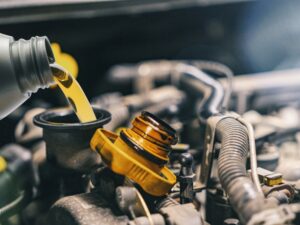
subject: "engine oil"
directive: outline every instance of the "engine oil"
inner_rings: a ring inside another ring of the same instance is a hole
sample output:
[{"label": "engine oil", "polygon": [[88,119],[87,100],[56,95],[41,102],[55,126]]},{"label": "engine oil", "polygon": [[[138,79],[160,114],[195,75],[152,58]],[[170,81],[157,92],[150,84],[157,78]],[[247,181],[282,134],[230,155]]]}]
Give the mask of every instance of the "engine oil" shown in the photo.
[{"label": "engine oil", "polygon": [[55,63],[50,65],[53,75],[55,81],[63,93],[76,114],[80,122],[85,123],[83,122],[88,122],[95,121],[96,117],[94,112],[90,104],[90,103],[81,87],[75,78],[63,67]]}]

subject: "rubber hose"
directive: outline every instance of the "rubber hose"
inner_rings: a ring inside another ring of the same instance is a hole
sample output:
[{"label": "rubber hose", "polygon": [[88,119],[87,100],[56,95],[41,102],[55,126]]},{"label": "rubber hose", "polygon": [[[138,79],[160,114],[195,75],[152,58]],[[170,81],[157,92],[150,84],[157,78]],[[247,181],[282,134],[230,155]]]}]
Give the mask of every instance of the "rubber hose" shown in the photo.
[{"label": "rubber hose", "polygon": [[230,68],[223,64],[216,62],[212,61],[198,60],[194,60],[192,61],[193,65],[194,65],[201,70],[205,70],[204,71],[216,73],[223,76],[227,78],[227,87],[225,91],[224,99],[222,105],[223,110],[225,110],[228,108],[232,91],[232,82],[234,75]]},{"label": "rubber hose", "polygon": [[216,80],[211,77],[207,74],[200,70],[196,67],[191,65],[182,64],[178,64],[176,68],[175,67],[175,72],[179,73],[178,86],[179,84],[180,88],[187,92],[193,93],[195,95],[200,99],[201,104],[197,107],[196,111],[198,116],[201,121],[205,123],[207,119],[211,116],[219,113],[221,108],[224,97],[224,90],[221,84]]},{"label": "rubber hose", "polygon": [[246,128],[238,121],[232,118],[225,118],[218,123],[216,130],[216,134],[217,140],[221,142],[221,147],[218,160],[218,172],[220,181],[222,186],[228,195],[232,206],[237,213],[240,219],[243,224],[247,223],[255,213],[259,212],[266,207],[264,196],[259,193],[251,180],[247,175],[246,164],[249,149],[248,134]]}]

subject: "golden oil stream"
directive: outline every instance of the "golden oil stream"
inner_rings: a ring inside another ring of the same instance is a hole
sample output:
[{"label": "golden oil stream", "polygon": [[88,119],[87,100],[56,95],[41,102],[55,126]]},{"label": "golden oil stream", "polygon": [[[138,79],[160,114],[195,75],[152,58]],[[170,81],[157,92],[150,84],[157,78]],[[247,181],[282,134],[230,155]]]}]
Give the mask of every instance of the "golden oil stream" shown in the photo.
[{"label": "golden oil stream", "polygon": [[96,117],[88,99],[87,98],[81,87],[77,81],[66,69],[61,66],[57,64],[51,64],[51,68],[54,78],[55,81],[67,99],[70,105],[73,109],[77,116],[80,122],[85,123],[83,122],[88,122],[96,120]]}]

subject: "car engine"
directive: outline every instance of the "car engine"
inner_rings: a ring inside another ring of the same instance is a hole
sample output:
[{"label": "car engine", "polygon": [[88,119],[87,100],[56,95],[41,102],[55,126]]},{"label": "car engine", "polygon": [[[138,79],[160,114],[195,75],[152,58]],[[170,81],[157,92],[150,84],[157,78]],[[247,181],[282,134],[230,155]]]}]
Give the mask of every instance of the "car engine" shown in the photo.
[{"label": "car engine", "polygon": [[2,81],[0,85],[0,225],[216,225],[300,225],[300,70],[298,65],[300,53],[298,46],[297,10],[300,6],[296,1],[180,1],[56,1],[15,1],[0,1],[0,77]]}]

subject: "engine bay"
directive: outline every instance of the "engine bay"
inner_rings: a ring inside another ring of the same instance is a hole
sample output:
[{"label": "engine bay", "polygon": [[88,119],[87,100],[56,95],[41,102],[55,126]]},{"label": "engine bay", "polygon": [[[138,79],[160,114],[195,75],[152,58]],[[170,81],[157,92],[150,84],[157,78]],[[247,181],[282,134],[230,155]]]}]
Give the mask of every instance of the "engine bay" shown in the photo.
[{"label": "engine bay", "polygon": [[[289,41],[281,45],[288,30],[293,30],[285,21],[276,27],[272,22],[281,20],[289,9],[290,22],[294,20],[293,8],[297,9],[298,3],[289,1],[285,4],[275,0],[273,4],[254,1],[234,1],[217,3],[177,4],[167,7],[165,2],[133,3],[126,8],[117,1],[110,6],[97,2],[34,4],[17,7],[5,3],[0,8],[0,31],[13,37],[30,39],[32,43],[40,37],[30,38],[35,35],[46,35],[52,43],[46,53],[54,58],[49,64],[55,81],[45,89],[33,94],[30,99],[0,121],[0,225],[7,225],[181,225],[265,225],[300,224],[300,112],[299,108],[300,82],[297,48],[295,44],[296,28]],[[261,13],[261,7],[272,10],[267,13]],[[30,86],[23,79],[18,84]],[[34,58],[34,66],[41,64]],[[16,12],[15,20],[10,12]],[[4,99],[9,102],[15,99]]]}]

